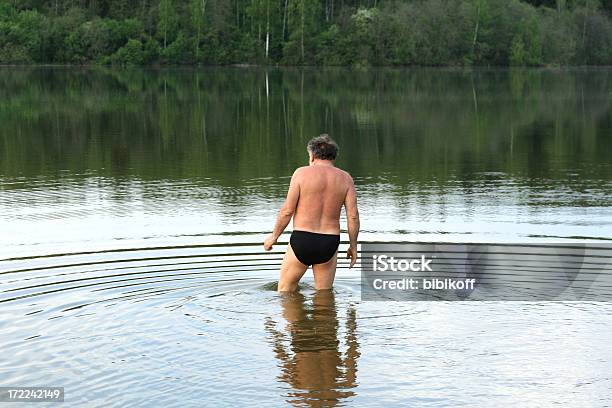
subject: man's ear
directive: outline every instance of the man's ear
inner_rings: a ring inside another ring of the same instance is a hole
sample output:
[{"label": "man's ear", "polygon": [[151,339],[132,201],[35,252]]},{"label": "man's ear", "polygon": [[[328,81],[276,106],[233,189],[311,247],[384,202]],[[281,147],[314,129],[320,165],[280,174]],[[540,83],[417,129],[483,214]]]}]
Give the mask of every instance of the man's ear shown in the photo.
[{"label": "man's ear", "polygon": [[314,160],[314,156],[310,151],[309,153],[309,164],[312,164]]}]

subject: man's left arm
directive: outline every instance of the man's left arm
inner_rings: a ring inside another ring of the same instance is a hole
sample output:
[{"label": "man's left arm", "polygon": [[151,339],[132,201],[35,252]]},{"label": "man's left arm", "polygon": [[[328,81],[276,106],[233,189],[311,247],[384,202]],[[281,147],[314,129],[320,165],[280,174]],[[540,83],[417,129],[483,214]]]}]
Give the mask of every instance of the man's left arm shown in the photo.
[{"label": "man's left arm", "polygon": [[264,242],[264,249],[269,252],[289,223],[296,209],[300,192],[298,170],[293,173],[285,202],[278,215],[275,226],[273,231]]}]

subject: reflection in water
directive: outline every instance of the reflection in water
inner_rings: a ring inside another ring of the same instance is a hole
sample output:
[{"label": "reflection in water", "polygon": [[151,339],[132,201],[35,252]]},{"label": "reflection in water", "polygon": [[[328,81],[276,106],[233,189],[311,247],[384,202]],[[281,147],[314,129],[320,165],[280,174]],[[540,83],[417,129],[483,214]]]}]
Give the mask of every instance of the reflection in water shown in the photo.
[{"label": "reflection in water", "polygon": [[[320,290],[315,293],[310,304],[304,295],[298,292],[282,295],[283,315],[287,322],[287,334],[274,329],[275,323],[269,318],[266,323],[266,329],[270,333],[275,354],[279,361],[282,372],[279,379],[290,385],[293,389],[288,395],[290,403],[300,406],[334,406],[344,399],[355,395],[357,364],[359,353],[356,331],[356,313],[354,308],[348,308],[345,328],[346,332],[346,353],[341,353],[340,333],[341,329],[336,307],[334,291],[328,290]],[[287,350],[286,343],[290,345]]]},{"label": "reflection in water", "polygon": [[[608,179],[610,175],[610,110],[611,70],[371,70],[360,72],[345,70],[244,69],[166,70],[76,70],[40,68],[0,69],[0,175],[19,183],[12,188],[30,185],[40,176],[49,176],[61,183],[64,176],[82,175],[84,171],[119,180],[129,177],[145,180],[200,180],[227,187],[242,188],[244,179],[285,177],[304,162],[305,143],[314,135],[327,132],[342,146],[338,164],[361,178],[360,183],[389,182],[398,189],[436,181],[441,188],[485,174],[509,175],[526,185],[539,186],[577,174],[583,183],[592,178]],[[262,183],[257,187],[269,195],[284,195],[284,187]]]}]

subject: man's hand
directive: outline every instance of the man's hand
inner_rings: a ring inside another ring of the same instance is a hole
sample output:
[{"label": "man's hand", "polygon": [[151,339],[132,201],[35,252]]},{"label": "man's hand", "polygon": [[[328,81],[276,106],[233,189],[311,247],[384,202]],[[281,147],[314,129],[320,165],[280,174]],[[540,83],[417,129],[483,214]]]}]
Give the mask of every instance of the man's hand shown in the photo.
[{"label": "man's hand", "polygon": [[274,243],[275,245],[277,241],[277,238],[272,234],[270,234],[266,239],[263,244],[264,248],[266,251],[270,251],[273,247]]},{"label": "man's hand", "polygon": [[357,260],[357,250],[356,246],[349,246],[348,251],[347,249],[347,254],[346,258],[351,260],[349,268],[352,268],[355,264]]}]

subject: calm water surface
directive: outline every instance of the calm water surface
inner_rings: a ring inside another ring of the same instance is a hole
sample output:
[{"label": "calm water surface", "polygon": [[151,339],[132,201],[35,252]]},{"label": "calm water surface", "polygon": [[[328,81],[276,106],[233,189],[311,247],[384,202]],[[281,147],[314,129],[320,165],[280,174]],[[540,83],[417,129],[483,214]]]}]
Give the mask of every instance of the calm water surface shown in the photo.
[{"label": "calm water surface", "polygon": [[422,406],[553,406],[609,406],[612,402],[612,307],[608,303],[468,302],[365,302],[360,299],[359,270],[340,263],[334,293],[313,291],[312,275],[308,273],[299,294],[281,298],[275,291],[278,268],[288,238],[286,234],[272,253],[263,253],[261,243],[271,229],[294,168],[306,163],[305,143],[313,136],[327,131],[342,146],[338,165],[354,174],[360,201],[363,241],[538,242],[609,242],[612,238],[612,70],[404,70],[282,69],[121,70],[4,68],[0,70],[0,351],[0,386],[64,386],[68,406],[200,406],[204,405],[387,406],[392,403]]}]

